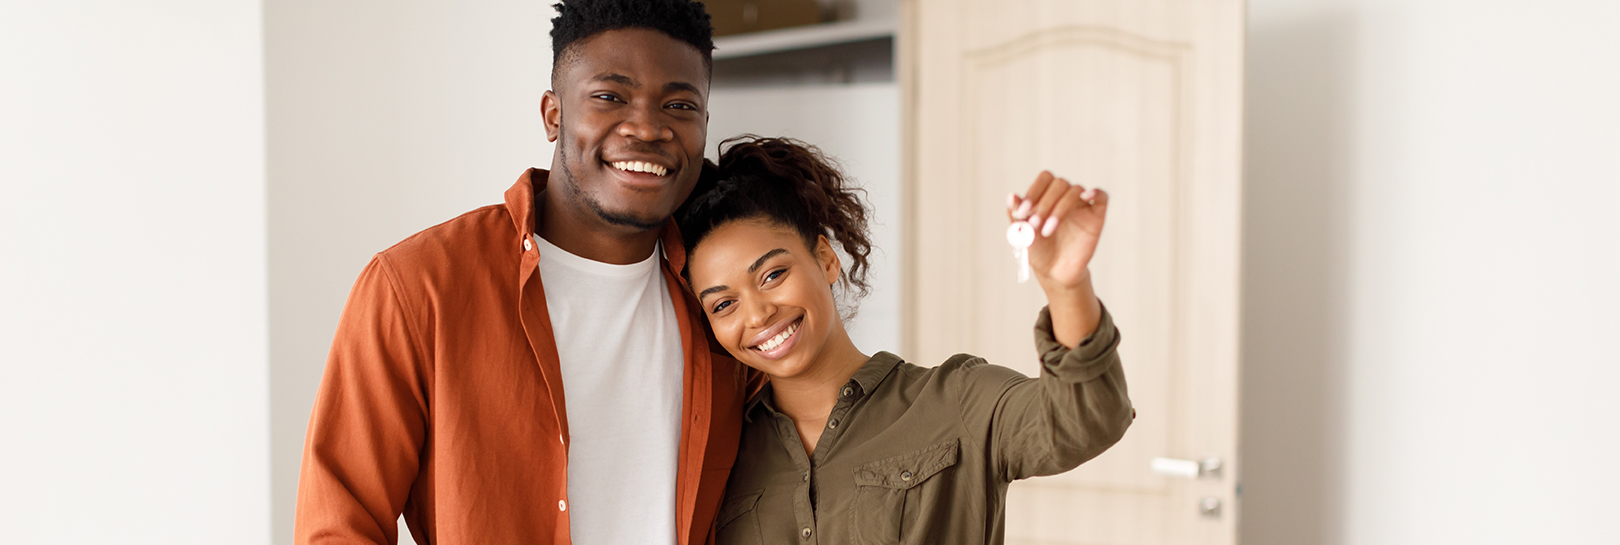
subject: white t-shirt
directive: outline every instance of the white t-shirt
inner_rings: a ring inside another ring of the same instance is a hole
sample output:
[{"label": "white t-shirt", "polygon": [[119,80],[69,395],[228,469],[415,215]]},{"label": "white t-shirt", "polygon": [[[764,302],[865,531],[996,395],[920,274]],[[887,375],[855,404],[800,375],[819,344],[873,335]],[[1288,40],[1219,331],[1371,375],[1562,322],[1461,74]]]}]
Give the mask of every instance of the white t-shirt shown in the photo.
[{"label": "white t-shirt", "polygon": [[558,350],[570,434],[567,509],[572,540],[575,545],[670,544],[675,542],[675,489],[679,452],[684,362],[679,328],[671,297],[660,266],[661,247],[643,262],[626,265],[605,264],[569,253],[534,235],[540,254],[539,269]]}]

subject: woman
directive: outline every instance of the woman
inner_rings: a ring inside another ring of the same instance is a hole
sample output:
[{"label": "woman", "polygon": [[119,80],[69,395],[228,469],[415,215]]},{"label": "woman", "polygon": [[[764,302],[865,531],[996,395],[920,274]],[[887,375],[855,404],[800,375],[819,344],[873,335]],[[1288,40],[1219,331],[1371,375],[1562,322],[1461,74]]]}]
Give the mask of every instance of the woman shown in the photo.
[{"label": "woman", "polygon": [[[722,545],[765,543],[1002,543],[1006,484],[1015,479],[1066,472],[1118,442],[1133,417],[1116,348],[1119,335],[1092,290],[1088,266],[1103,225],[1108,195],[1041,173],[1024,197],[1008,198],[1009,219],[1026,220],[1037,232],[1028,260],[1050,303],[1037,318],[1034,335],[1044,368],[1038,380],[965,354],[922,368],[885,351],[868,357],[850,341],[834,299],[835,284],[864,291],[869,250],[864,208],[856,192],[815,148],[790,140],[746,137],[722,143],[723,155],[698,192],[676,215],[688,252],[686,276],[701,302],[717,339],[737,360],[768,375],[771,382],[747,402],[742,442],[716,522],[714,541]],[[846,269],[832,244],[840,244],[852,263]]]}]

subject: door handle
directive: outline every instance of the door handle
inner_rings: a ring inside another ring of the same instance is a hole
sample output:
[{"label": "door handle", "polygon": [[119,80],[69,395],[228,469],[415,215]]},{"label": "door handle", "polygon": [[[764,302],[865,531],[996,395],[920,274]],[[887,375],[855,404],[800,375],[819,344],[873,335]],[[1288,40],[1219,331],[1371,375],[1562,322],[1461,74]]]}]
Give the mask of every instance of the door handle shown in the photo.
[{"label": "door handle", "polygon": [[1162,475],[1192,479],[1203,477],[1220,478],[1222,470],[1222,462],[1220,458],[1211,456],[1198,461],[1161,457],[1152,458],[1151,465],[1152,471]]}]

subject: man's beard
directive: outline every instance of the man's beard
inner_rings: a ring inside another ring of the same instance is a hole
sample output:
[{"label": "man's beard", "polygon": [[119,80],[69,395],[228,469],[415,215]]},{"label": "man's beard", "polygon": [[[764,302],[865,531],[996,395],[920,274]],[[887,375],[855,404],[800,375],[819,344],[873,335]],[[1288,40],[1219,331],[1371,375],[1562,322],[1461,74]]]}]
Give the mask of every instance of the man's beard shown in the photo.
[{"label": "man's beard", "polygon": [[565,186],[572,200],[582,203],[594,214],[605,222],[611,225],[630,227],[642,231],[647,231],[660,227],[666,222],[667,218],[650,221],[625,213],[609,211],[591,195],[584,192],[579,186],[578,179],[569,166],[569,156],[566,150],[566,130],[559,139],[559,152],[563,169],[567,182]]}]

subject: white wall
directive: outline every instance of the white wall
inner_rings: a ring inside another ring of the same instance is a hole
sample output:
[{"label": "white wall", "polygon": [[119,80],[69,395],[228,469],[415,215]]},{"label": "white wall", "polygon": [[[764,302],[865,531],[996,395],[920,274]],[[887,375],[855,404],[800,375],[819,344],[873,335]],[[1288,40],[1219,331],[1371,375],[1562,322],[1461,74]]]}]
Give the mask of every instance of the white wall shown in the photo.
[{"label": "white wall", "polygon": [[1613,514],[1620,511],[1620,465],[1612,461],[1620,446],[1620,344],[1620,219],[1620,33],[1620,4],[1610,1],[1250,0],[1248,75],[1243,481],[1245,544],[1593,543],[1614,540]]},{"label": "white wall", "polygon": [[265,4],[266,64],[268,81],[269,243],[273,489],[276,543],[290,543],[301,453],[308,420],[338,317],[351,285],[371,255],[416,232],[480,206],[503,202],[503,192],[530,166],[549,167],[552,149],[545,140],[539,112],[540,96],[549,87],[551,2],[508,0],[475,2],[266,0]]},{"label": "white wall", "polygon": [[51,0],[0,3],[0,531],[7,543],[270,543],[262,17],[258,0],[120,2]]}]

